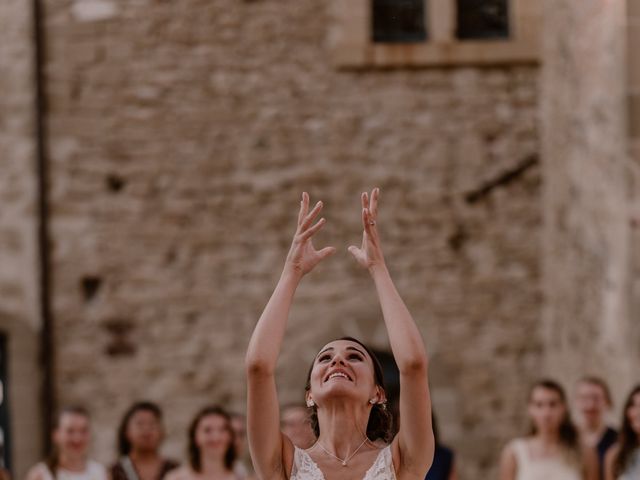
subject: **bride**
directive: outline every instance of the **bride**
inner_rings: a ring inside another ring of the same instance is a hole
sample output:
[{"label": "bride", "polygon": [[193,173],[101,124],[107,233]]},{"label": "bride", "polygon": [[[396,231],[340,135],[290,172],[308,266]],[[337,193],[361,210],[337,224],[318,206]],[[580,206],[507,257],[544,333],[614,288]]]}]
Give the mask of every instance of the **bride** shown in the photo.
[{"label": "bride", "polygon": [[316,250],[311,239],[325,224],[325,219],[316,220],[323,206],[319,201],[310,211],[309,196],[303,192],[298,218],[297,229],[279,281],[253,333],[246,356],[248,384],[248,438],[256,474],[263,480],[279,479],[302,480],[359,480],[424,479],[433,458],[434,440],[431,422],[431,407],[427,375],[428,363],[421,335],[393,283],[385,264],[376,223],[378,210],[379,189],[375,188],[370,194],[362,193],[362,222],[364,231],[361,247],[351,246],[349,251],[358,263],[370,273],[378,295],[392,351],[400,372],[400,426],[396,437],[390,438],[390,417],[386,410],[386,400],[380,365],[370,350],[356,339],[346,338],[332,341],[320,349],[311,366],[306,391],[306,398],[317,439],[316,444],[305,450],[299,449],[280,431],[279,406],[274,373],[295,291],[304,276],[320,262],[336,252],[332,246]]}]

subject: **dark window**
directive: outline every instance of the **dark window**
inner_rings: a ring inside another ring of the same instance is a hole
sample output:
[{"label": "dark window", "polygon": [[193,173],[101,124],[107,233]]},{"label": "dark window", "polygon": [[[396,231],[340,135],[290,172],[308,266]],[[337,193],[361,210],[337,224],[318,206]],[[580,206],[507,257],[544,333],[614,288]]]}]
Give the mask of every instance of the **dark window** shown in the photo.
[{"label": "dark window", "polygon": [[[510,33],[509,22],[509,0],[457,0],[457,37],[460,39],[504,39],[508,38]],[[539,1],[537,0],[526,0],[529,1]]]},{"label": "dark window", "polygon": [[425,0],[373,0],[372,16],[373,24],[373,42],[406,43],[421,42],[427,40],[427,33],[425,25]]},{"label": "dark window", "polygon": [[10,431],[9,418],[7,373],[8,369],[7,361],[8,355],[8,347],[6,337],[0,333],[0,468],[7,469],[11,469],[10,454]]}]

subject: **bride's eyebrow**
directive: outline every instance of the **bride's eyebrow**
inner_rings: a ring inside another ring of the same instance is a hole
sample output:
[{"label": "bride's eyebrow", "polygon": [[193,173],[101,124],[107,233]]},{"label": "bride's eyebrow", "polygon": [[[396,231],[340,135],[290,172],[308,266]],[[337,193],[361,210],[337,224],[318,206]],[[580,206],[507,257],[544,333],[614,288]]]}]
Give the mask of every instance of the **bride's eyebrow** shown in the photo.
[{"label": "bride's eyebrow", "polygon": [[359,349],[355,347],[350,346],[346,348],[348,349],[346,350],[354,350],[358,352],[362,355],[366,357],[366,355]]},{"label": "bride's eyebrow", "polygon": [[333,351],[334,349],[333,347],[329,347],[325,349],[320,352],[316,357],[317,358],[324,353],[329,351]]}]

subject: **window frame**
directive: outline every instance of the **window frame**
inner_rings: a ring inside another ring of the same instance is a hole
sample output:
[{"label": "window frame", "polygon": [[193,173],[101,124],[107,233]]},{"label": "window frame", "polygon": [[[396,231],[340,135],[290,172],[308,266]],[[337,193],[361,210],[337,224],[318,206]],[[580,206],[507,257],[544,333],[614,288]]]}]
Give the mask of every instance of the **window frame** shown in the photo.
[{"label": "window frame", "polygon": [[505,40],[496,39],[472,40],[456,38],[456,0],[426,0],[426,19],[427,41],[419,43],[374,43],[372,36],[372,0],[331,0],[330,7],[333,22],[329,37],[329,43],[332,62],[337,68],[382,68],[509,64],[518,63],[538,63],[540,54],[541,2],[529,0],[510,0],[509,8],[510,22],[510,38]]}]

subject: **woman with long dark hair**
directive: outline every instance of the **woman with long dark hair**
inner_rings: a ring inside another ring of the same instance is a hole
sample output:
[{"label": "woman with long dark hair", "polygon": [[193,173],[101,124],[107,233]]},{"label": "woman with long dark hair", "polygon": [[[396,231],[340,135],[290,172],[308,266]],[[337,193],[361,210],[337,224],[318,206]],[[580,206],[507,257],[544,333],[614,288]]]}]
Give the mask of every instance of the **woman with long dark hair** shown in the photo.
[{"label": "woman with long dark hair", "polygon": [[640,478],[640,385],[636,385],[631,391],[625,403],[623,411],[622,425],[617,444],[608,451],[606,458],[606,480],[636,480]]},{"label": "woman with long dark hair", "polygon": [[503,450],[500,467],[500,480],[594,480],[598,479],[597,458],[594,450],[581,446],[578,431],[571,420],[564,390],[557,382],[550,380],[542,380],[535,383],[530,391],[528,409],[531,425],[530,435],[513,440]]},{"label": "woman with long dark hair", "polygon": [[73,406],[62,409],[56,419],[52,435],[53,445],[53,451],[47,460],[34,466],[27,475],[27,480],[107,480],[107,470],[100,464],[87,458],[91,435],[89,414],[83,407]]},{"label": "woman with long dark hair", "polygon": [[160,454],[160,447],[165,434],[162,423],[162,412],[159,406],[152,402],[143,401],[134,403],[125,413],[118,429],[117,447],[120,458],[111,468],[111,480],[162,480],[167,473],[178,466],[177,462],[163,458]]},{"label": "woman with long dark hair", "polygon": [[208,406],[199,411],[192,421],[188,429],[188,465],[181,467],[170,472],[167,476],[166,480],[243,480],[234,469],[234,464],[236,460],[236,452],[234,442],[234,435],[229,414],[219,406]]},{"label": "woman with long dark hair", "polygon": [[341,478],[375,480],[410,479],[423,480],[433,458],[434,441],[431,423],[431,407],[427,376],[427,358],[420,332],[396,289],[385,264],[377,225],[379,189],[374,189],[371,194],[363,193],[361,216],[364,231],[361,247],[352,246],[348,249],[358,264],[369,272],[377,292],[392,351],[400,373],[400,424],[398,433],[392,438],[391,416],[388,412],[381,367],[370,349],[358,340],[346,337],[330,342],[322,347],[311,365],[305,391],[306,403],[311,412],[311,421],[317,440],[310,448],[304,450],[295,446],[280,430],[279,406],[274,373],[295,291],[304,276],[335,251],[332,246],[316,251],[311,239],[325,223],[324,219],[315,222],[322,208],[321,201],[310,209],[308,194],[303,193],[299,211],[297,229],[279,281],[253,333],[247,353],[246,362],[248,381],[248,437],[254,465],[259,478],[266,479],[313,480],[327,478]]}]

